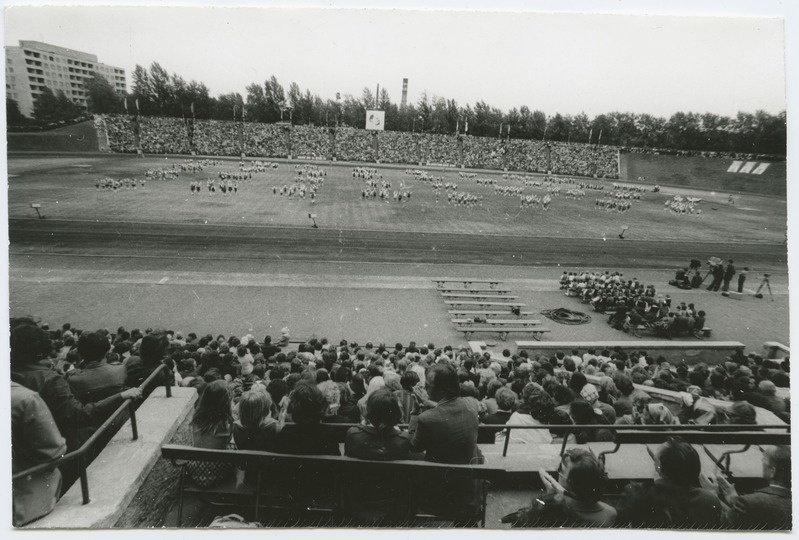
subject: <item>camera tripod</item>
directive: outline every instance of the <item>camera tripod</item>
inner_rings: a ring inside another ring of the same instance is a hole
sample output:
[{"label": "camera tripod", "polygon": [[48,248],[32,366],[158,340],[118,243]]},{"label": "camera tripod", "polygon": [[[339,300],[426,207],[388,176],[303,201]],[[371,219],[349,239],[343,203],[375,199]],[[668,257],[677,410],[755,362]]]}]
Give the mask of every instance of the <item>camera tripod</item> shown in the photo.
[{"label": "camera tripod", "polygon": [[763,298],[761,291],[765,285],[769,293],[772,303],[774,300],[772,290],[770,286],[769,275],[765,275],[760,285],[756,291],[754,295],[758,298]]}]

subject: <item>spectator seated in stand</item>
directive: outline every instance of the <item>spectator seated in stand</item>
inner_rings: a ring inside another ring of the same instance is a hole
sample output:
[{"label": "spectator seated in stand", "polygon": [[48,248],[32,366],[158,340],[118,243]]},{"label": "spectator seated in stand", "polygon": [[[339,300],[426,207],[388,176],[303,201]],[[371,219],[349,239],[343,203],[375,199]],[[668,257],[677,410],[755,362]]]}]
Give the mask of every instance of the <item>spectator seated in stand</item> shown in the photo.
[{"label": "spectator seated in stand", "polygon": [[290,393],[286,412],[291,415],[293,423],[285,426],[278,435],[277,448],[280,453],[311,455],[341,455],[336,434],[328,425],[322,423],[328,403],[320,390],[311,382],[300,381]]},{"label": "spectator seated in stand", "polygon": [[89,333],[83,332],[79,338],[77,347],[78,353],[83,361],[80,368],[67,372],[67,380],[74,395],[84,404],[102,400],[120,392],[125,388],[126,376],[126,367],[120,363],[109,364],[106,360],[106,355],[110,349],[110,341],[100,333]]},{"label": "spectator seated in stand", "polygon": [[653,484],[632,483],[627,486],[618,507],[619,511],[619,523],[636,527],[659,528],[692,528],[717,529],[722,523],[722,504],[714,491],[700,487],[700,475],[701,469],[699,455],[693,447],[678,437],[674,437],[662,445],[653,456],[655,460],[657,475]]},{"label": "spectator seated in stand", "polygon": [[53,416],[59,431],[66,439],[69,452],[77,450],[106,419],[128,398],[139,398],[142,394],[141,390],[134,388],[117,393],[97,402],[83,404],[73,394],[65,377],[53,369],[50,357],[51,345],[49,335],[30,318],[12,319],[10,341],[11,380],[37,393],[47,405]]},{"label": "spectator seated in stand", "polygon": [[[216,380],[209,383],[200,394],[196,403],[191,425],[192,445],[200,448],[217,449],[228,449],[231,441],[233,425],[230,396],[227,384],[224,380]],[[186,469],[189,479],[199,487],[208,488],[218,485],[233,477],[234,473],[234,467],[228,463],[205,461],[187,462]]]},{"label": "spectator seated in stand", "polygon": [[[11,428],[12,474],[16,474],[40,464],[49,462],[64,455],[67,450],[66,440],[62,436],[47,405],[37,393],[13,381],[10,388],[11,404]],[[58,467],[26,476],[12,481],[13,516],[12,521],[14,527],[20,527],[51,512],[61,494],[62,477]]]},{"label": "spectator seated in stand", "polygon": [[783,530],[791,528],[792,516],[791,473],[791,451],[789,446],[774,446],[764,449],[762,455],[763,475],[769,486],[748,494],[739,494],[735,486],[721,474],[717,474],[715,478],[700,476],[702,487],[718,494],[722,498],[723,518],[726,527],[754,530]]},{"label": "spectator seated in stand", "polygon": [[613,506],[601,501],[605,480],[605,473],[599,460],[589,451],[579,448],[572,448],[563,455],[557,480],[543,470],[538,472],[545,489],[543,495],[534,497],[532,506],[520,510],[503,518],[502,523],[511,523],[513,527],[613,527],[617,518],[617,511]]}]

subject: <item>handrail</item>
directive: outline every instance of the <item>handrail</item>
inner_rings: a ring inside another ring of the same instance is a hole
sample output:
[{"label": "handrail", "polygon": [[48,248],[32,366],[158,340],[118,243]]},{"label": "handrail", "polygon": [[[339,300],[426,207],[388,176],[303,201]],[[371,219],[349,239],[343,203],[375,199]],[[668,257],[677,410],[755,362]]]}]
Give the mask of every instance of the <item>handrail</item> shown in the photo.
[{"label": "handrail", "polygon": [[[133,398],[127,398],[90,437],[82,444],[80,448],[51,461],[43,463],[17,473],[12,476],[12,482],[30,475],[53,469],[61,465],[75,460],[79,460],[81,490],[84,505],[90,503],[88,482],[86,470],[85,456],[101,436],[105,435],[109,428],[125,410],[129,409],[132,432],[132,440],[138,440],[138,432],[135,414],[135,402]],[[169,368],[164,364],[157,366],[143,383],[138,388],[143,391],[164,371],[169,372]],[[168,377],[164,384],[167,397],[171,397],[171,382]]]}]

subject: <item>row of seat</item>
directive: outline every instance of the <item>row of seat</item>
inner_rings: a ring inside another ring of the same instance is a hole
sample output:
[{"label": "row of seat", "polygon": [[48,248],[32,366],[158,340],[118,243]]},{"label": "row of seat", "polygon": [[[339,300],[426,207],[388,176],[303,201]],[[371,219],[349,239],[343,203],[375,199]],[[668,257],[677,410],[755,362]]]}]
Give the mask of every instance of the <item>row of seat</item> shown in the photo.
[{"label": "row of seat", "polygon": [[[506,340],[509,333],[523,333],[531,336],[536,340],[540,340],[543,335],[551,330],[543,327],[540,320],[523,318],[533,314],[528,311],[520,311],[527,305],[520,301],[519,296],[511,295],[508,287],[503,286],[501,281],[489,279],[465,278],[439,278],[433,280],[446,305],[451,308],[448,312],[457,331],[462,332],[467,340],[475,333],[498,333],[501,340]],[[479,286],[487,284],[488,288]]]},{"label": "row of seat", "polygon": [[[407,497],[415,501],[431,486],[461,486],[468,481],[478,481],[481,485],[480,501],[474,521],[484,527],[488,488],[519,474],[525,476],[525,483],[532,490],[541,488],[537,473],[540,468],[555,474],[566,445],[557,450],[559,445],[538,445],[532,454],[528,445],[524,451],[505,457],[481,447],[486,458],[484,464],[461,465],[406,460],[386,462],[368,461],[342,456],[301,456],[242,450],[212,450],[179,445],[163,445],[161,452],[162,457],[181,467],[178,498],[177,526],[181,525],[185,494],[194,494],[212,502],[221,502],[244,508],[252,508],[255,521],[263,508],[301,512],[319,512],[346,517],[354,486],[352,479],[386,479],[408,490]],[[617,430],[614,443],[598,443],[586,445],[605,463],[611,457],[619,456],[608,472],[612,484],[621,486],[631,480],[651,480],[654,476],[654,463],[645,458],[653,453],[646,445],[661,444],[676,434],[697,447],[703,462],[703,473],[712,473],[715,469],[732,478],[731,456],[735,454],[747,455],[745,467],[737,466],[736,484],[753,488],[762,487],[763,479],[756,454],[761,445],[790,444],[790,432],[740,431],[708,431],[647,428],[643,429]],[[203,461],[232,464],[255,474],[258,478],[254,486],[233,479],[221,485],[210,488],[200,488],[189,481],[183,466],[188,461]],[[276,474],[281,478],[303,478],[312,488],[304,490],[305,496],[299,498],[295,481],[265,484],[265,479],[274,478]],[[425,516],[447,520],[447,516],[431,514],[429,509],[417,511],[405,517],[410,521]],[[316,482],[320,478],[326,478],[328,488],[322,489]],[[499,426],[481,426],[480,429],[495,429]],[[630,460],[637,462],[637,467],[630,467]]]}]

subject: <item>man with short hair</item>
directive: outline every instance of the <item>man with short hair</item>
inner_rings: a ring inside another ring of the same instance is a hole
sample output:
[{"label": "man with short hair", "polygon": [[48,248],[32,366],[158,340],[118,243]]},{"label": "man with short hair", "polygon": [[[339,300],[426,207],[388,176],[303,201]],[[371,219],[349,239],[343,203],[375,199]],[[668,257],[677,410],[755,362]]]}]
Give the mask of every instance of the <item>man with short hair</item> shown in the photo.
[{"label": "man with short hair", "polygon": [[760,530],[790,530],[792,521],[791,476],[791,454],[789,446],[772,446],[763,450],[762,461],[764,478],[770,483],[767,487],[746,495],[739,495],[734,485],[718,473],[715,478],[699,476],[703,487],[717,490],[723,500],[723,516],[726,523],[731,526],[737,528]]},{"label": "man with short hair", "polygon": [[82,368],[73,370],[67,373],[67,380],[72,391],[82,403],[90,403],[104,399],[122,391],[125,387],[126,369],[122,363],[110,364],[106,362],[105,357],[110,348],[110,342],[98,332],[89,333],[85,332],[79,338],[77,347],[79,355],[84,362]]},{"label": "man with short hair", "polygon": [[[492,414],[488,414],[484,416],[481,422],[487,425],[505,425],[513,412],[513,408],[517,399],[517,394],[508,388],[502,387],[496,390],[495,398],[497,405],[497,410]],[[478,438],[478,443],[494,443],[496,434],[504,428],[499,427],[490,429],[484,428],[480,431]]]},{"label": "man with short hair", "polygon": [[[429,368],[426,375],[428,400],[418,388],[414,390],[421,407],[428,409],[417,416],[412,417],[409,428],[412,451],[425,452],[426,461],[457,464],[475,464],[483,462],[483,457],[477,445],[479,401],[472,399],[461,398],[458,375],[455,369],[446,362],[440,362]],[[452,517],[459,526],[474,524],[479,502],[477,484],[473,482],[449,482],[439,486],[430,486],[425,504],[433,509],[436,514]]]}]

